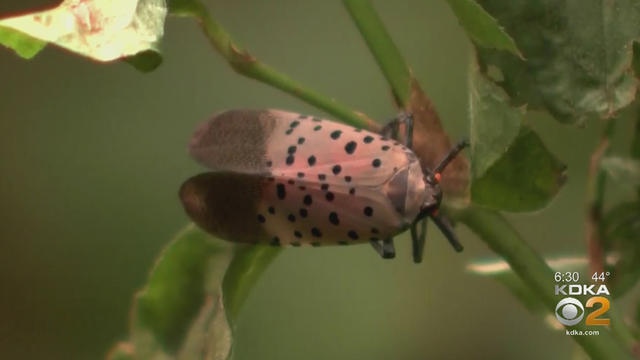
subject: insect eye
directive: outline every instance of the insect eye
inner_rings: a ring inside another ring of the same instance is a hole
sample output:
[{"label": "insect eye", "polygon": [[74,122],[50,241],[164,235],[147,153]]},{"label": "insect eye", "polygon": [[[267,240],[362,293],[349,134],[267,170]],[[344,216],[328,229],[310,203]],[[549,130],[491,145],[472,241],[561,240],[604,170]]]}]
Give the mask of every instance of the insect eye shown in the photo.
[{"label": "insect eye", "polygon": [[439,183],[441,179],[441,175],[440,173],[436,173],[434,176],[436,183]]}]

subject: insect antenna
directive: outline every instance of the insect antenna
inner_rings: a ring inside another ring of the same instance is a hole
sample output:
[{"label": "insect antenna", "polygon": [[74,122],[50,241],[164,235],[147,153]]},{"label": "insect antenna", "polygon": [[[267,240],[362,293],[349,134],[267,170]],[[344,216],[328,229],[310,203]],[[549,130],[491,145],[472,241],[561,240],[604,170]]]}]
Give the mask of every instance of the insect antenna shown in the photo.
[{"label": "insect antenna", "polygon": [[452,227],[446,218],[440,217],[439,215],[431,213],[429,216],[434,222],[450,243],[457,252],[463,251],[463,247],[459,241],[452,228]]},{"label": "insect antenna", "polygon": [[444,169],[458,154],[461,151],[466,147],[470,145],[467,139],[462,139],[457,143],[455,147],[450,150],[450,151],[433,170],[432,173],[435,174],[441,173]]}]

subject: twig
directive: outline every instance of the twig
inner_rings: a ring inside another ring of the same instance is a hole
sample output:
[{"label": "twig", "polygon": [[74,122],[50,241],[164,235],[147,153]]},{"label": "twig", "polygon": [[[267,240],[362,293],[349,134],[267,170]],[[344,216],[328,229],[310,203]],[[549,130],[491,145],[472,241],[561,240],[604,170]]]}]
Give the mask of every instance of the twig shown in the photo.
[{"label": "twig", "polygon": [[344,0],[344,4],[355,22],[379,66],[390,85],[397,102],[404,106],[409,102],[412,76],[410,71],[399,50],[391,38],[374,8],[368,0]]},{"label": "twig", "polygon": [[615,119],[609,119],[605,126],[604,130],[599,143],[590,158],[590,163],[587,184],[587,203],[585,227],[586,227],[586,239],[588,251],[590,274],[604,272],[604,256],[600,234],[600,224],[602,217],[605,190],[606,186],[606,172],[600,168],[601,161],[604,155],[608,152],[609,142],[614,130]]},{"label": "twig", "polygon": [[377,124],[364,115],[354,111],[335,100],[310,89],[272,68],[260,62],[247,51],[234,42],[231,37],[210,15],[204,4],[198,2],[191,8],[189,13],[198,19],[209,42],[237,73],[262,82],[277,88],[314,106],[325,111],[330,114],[351,125],[364,128],[377,129]]}]

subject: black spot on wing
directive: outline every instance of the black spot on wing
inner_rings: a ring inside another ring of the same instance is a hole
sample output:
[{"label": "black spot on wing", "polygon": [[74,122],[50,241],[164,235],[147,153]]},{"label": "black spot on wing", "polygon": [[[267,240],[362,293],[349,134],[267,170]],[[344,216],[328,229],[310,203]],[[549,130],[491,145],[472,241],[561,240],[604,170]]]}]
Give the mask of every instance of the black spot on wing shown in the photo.
[{"label": "black spot on wing", "polygon": [[285,185],[281,183],[278,183],[276,186],[276,193],[278,198],[282,200],[283,199],[285,199],[286,195]]},{"label": "black spot on wing", "polygon": [[308,195],[305,195],[303,199],[303,203],[308,206],[310,206],[312,203],[312,199],[311,195],[307,194]]},{"label": "black spot on wing", "polygon": [[287,156],[286,160],[286,164],[290,166],[291,165],[295,162],[295,158],[294,156],[290,154],[291,155]]},{"label": "black spot on wing", "polygon": [[357,143],[354,141],[349,141],[345,146],[345,152],[348,154],[353,154],[355,151],[357,147]]},{"label": "black spot on wing", "polygon": [[339,220],[338,214],[335,212],[331,212],[329,215],[329,220],[331,224],[335,225],[339,225],[340,221]]},{"label": "black spot on wing", "polygon": [[365,216],[370,217],[373,215],[373,208],[369,206],[366,206],[363,211],[365,215]]}]

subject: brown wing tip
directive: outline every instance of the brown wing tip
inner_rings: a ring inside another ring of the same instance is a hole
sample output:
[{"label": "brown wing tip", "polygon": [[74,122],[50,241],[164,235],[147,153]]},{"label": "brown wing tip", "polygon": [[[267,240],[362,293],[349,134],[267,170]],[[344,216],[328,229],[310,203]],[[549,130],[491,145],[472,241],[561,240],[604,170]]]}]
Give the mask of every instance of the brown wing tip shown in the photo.
[{"label": "brown wing tip", "polygon": [[201,179],[202,174],[190,178],[182,184],[179,190],[179,197],[186,212],[191,219],[198,224],[200,224],[203,217],[206,217],[206,203],[204,197],[203,189],[200,185],[199,177]]}]

